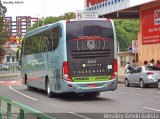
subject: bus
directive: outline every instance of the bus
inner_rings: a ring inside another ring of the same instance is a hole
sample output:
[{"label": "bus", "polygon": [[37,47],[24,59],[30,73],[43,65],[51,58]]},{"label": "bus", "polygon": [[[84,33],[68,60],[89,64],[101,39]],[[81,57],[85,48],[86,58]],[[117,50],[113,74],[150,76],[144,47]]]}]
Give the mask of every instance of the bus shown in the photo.
[{"label": "bus", "polygon": [[54,97],[58,94],[63,93],[67,93],[71,92],[78,94],[82,94],[86,96],[99,96],[100,92],[107,91],[113,91],[117,89],[117,51],[115,31],[114,23],[111,19],[101,18],[96,19],[75,19],[63,20],[50,24],[34,29],[28,32],[25,36],[22,44],[21,57],[21,64],[22,70],[23,84],[27,85],[28,90],[35,88],[45,90],[49,97]]}]

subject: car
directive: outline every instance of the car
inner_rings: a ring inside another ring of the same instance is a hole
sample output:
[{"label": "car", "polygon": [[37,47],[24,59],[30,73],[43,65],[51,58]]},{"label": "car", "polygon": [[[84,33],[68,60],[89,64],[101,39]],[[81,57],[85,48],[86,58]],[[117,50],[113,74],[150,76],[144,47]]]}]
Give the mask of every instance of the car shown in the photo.
[{"label": "car", "polygon": [[7,70],[9,70],[9,66],[2,64],[0,64],[0,71]]},{"label": "car", "polygon": [[128,87],[131,85],[129,84],[136,84],[140,85],[141,88],[145,88],[148,85],[153,84],[157,85],[158,89],[160,89],[160,67],[152,66],[142,66],[138,67],[129,72],[129,73],[125,75],[125,86]]}]

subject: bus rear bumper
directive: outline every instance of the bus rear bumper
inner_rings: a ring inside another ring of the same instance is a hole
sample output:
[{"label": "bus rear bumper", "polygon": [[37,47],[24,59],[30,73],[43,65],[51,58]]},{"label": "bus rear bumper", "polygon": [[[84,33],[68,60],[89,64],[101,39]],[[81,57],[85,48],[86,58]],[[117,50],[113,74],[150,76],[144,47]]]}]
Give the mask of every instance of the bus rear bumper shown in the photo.
[{"label": "bus rear bumper", "polygon": [[117,79],[113,79],[113,80],[106,81],[96,82],[82,82],[84,83],[80,82],[68,82],[66,81],[63,91],[66,92],[71,92],[80,93],[95,92],[111,91],[113,91],[117,89]]}]

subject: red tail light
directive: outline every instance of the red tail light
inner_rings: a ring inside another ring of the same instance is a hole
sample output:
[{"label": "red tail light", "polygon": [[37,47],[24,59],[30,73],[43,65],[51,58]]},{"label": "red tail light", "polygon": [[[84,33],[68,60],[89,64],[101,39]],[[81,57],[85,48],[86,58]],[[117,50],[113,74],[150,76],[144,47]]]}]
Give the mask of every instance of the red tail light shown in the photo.
[{"label": "red tail light", "polygon": [[148,72],[145,74],[150,75],[155,74],[152,72]]},{"label": "red tail light", "polygon": [[118,69],[117,59],[114,59],[113,72],[110,79],[115,79],[117,77],[117,73]]},{"label": "red tail light", "polygon": [[114,67],[113,71],[116,72],[118,71],[118,66],[117,59],[114,59]]},{"label": "red tail light", "polygon": [[72,79],[69,72],[69,66],[67,61],[66,61],[64,62],[63,63],[63,74],[62,72],[63,79],[68,81],[72,82]]}]

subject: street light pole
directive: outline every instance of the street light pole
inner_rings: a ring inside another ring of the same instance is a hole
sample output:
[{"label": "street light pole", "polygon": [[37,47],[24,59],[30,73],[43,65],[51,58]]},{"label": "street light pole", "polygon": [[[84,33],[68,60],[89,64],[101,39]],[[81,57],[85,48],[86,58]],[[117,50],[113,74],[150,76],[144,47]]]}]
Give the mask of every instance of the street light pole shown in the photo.
[{"label": "street light pole", "polygon": [[38,28],[39,26],[39,15],[41,14],[37,14],[38,18]]},{"label": "street light pole", "polygon": [[43,25],[44,27],[44,22],[45,18],[44,15],[45,5],[45,1],[43,0],[43,19],[42,17],[43,21]]}]

